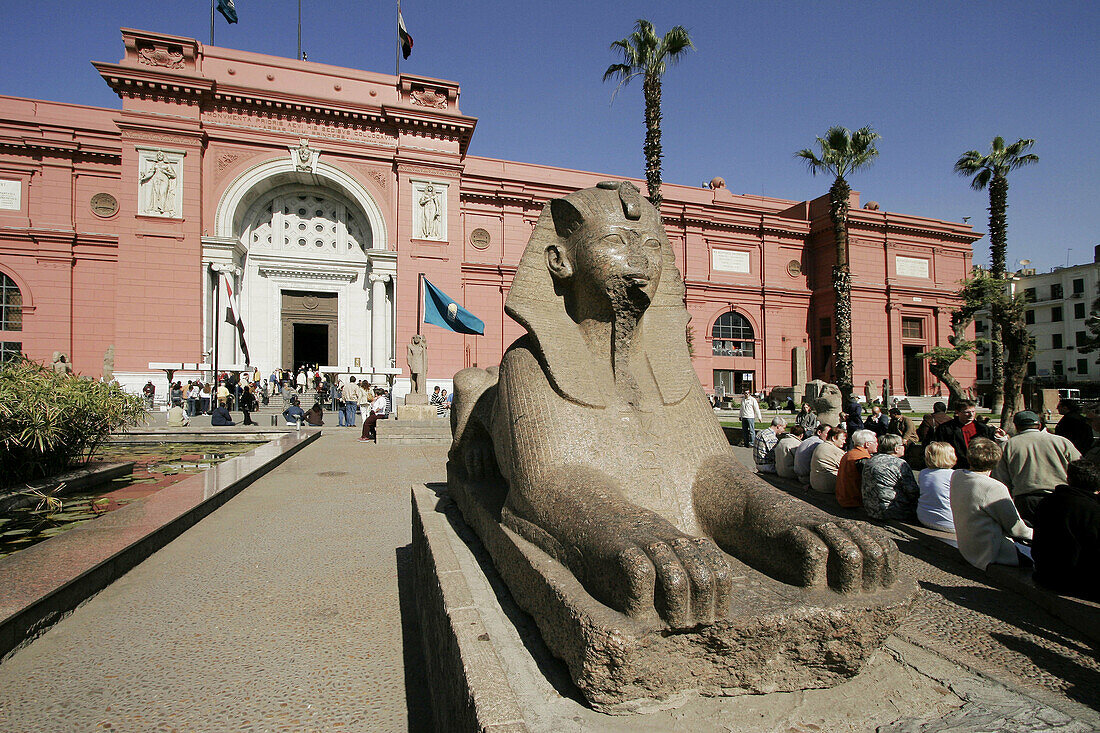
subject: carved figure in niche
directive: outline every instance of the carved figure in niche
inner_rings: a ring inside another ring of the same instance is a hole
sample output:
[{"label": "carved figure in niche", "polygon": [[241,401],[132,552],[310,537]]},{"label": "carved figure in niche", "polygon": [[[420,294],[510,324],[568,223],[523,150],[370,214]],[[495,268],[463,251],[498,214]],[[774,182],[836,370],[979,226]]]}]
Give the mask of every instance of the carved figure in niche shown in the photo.
[{"label": "carved figure in niche", "polygon": [[425,338],[419,334],[415,334],[407,348],[407,362],[411,373],[412,389],[412,394],[426,394],[427,356],[427,346]]},{"label": "carved figure in niche", "polygon": [[55,373],[62,374],[72,374],[73,372],[71,365],[68,361],[65,353],[58,351],[53,352],[52,367]]},{"label": "carved figure in niche", "polygon": [[307,139],[302,138],[298,147],[287,148],[291,154],[291,158],[297,171],[314,172],[316,163],[321,152],[310,148]]},{"label": "carved figure in niche", "polygon": [[631,183],[606,182],[553,201],[544,210],[520,264],[505,309],[529,331],[506,351],[499,370],[466,369],[455,375],[454,440],[450,455],[456,477],[474,480],[496,476],[508,486],[499,518],[507,527],[564,564],[596,600],[636,618],[659,616],[671,629],[682,630],[713,623],[727,613],[734,584],[725,552],[760,572],[797,586],[829,587],[841,593],[872,591],[894,584],[898,549],[879,529],[863,523],[837,520],[759,480],[737,461],[695,375],[687,349],[684,286],[657,212]]},{"label": "carved figure in niche", "polygon": [[840,418],[842,399],[842,393],[836,385],[828,383],[822,383],[818,393],[812,404],[812,408],[817,415],[820,423],[827,424],[834,427],[841,424]]},{"label": "carved figure in niche", "polygon": [[114,363],[114,349],[113,345],[109,345],[104,353],[103,366],[102,381],[106,383],[113,381],[114,377],[113,371]]},{"label": "carved figure in niche", "polygon": [[167,161],[164,151],[157,151],[155,160],[151,162],[149,168],[140,176],[140,182],[146,193],[146,204],[145,213],[173,214],[174,192],[176,174],[173,164]]},{"label": "carved figure in niche", "polygon": [[420,210],[421,237],[428,239],[438,239],[442,238],[441,218],[442,214],[442,204],[440,195],[432,184],[427,184],[418,202]]}]

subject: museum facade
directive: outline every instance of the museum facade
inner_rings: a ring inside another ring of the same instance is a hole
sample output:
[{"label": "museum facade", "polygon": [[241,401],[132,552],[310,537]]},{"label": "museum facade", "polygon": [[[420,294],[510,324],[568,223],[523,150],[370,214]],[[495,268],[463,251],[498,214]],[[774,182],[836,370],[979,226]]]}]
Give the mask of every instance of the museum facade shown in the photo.
[{"label": "museum facade", "polygon": [[[600,174],[467,155],[477,119],[459,112],[459,84],[420,76],[379,74],[202,45],[194,39],[123,29],[125,56],[120,62],[93,65],[122,101],[118,110],[0,96],[0,351],[49,362],[55,351],[68,353],[77,372],[99,377],[105,351],[113,344],[115,378],[131,389],[165,376],[154,364],[182,364],[176,378],[198,376],[204,363],[226,369],[246,362],[237,330],[223,317],[231,298],[244,328],[249,363],[264,372],[310,362],[344,373],[396,376],[395,393],[409,390],[404,346],[417,330],[420,274],[486,322],[484,336],[464,335],[427,325],[429,384],[445,384],[461,367],[497,364],[505,348],[524,331],[504,314],[504,304],[518,261],[546,201],[607,178]],[[834,304],[830,277],[834,251],[827,195],[810,202],[732,194],[718,178],[705,188],[665,185],[661,213],[687,288],[693,363],[707,391],[759,390],[832,374]],[[856,384],[890,378],[894,393],[935,394],[936,382],[916,353],[947,342],[958,281],[969,273],[975,232],[965,224],[885,211],[853,194],[850,225]],[[960,361],[957,376],[966,387],[974,383],[974,365]]]}]

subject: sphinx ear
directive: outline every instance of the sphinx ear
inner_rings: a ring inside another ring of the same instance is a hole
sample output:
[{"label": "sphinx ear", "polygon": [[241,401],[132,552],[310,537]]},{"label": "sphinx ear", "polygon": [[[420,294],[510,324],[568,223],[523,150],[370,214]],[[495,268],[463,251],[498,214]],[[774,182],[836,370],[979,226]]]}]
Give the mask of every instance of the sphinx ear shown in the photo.
[{"label": "sphinx ear", "polygon": [[546,247],[546,253],[547,269],[556,280],[563,281],[569,278],[573,273],[573,269],[572,264],[561,248],[555,244],[551,244]]},{"label": "sphinx ear", "polygon": [[567,239],[579,229],[584,222],[583,215],[574,205],[565,199],[560,198],[550,201],[551,213],[558,236],[562,239]]}]

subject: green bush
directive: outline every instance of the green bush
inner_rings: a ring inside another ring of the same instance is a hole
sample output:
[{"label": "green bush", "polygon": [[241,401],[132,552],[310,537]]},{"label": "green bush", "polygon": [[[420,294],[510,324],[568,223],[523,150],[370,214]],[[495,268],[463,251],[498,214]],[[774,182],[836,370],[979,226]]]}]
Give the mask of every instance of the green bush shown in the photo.
[{"label": "green bush", "polygon": [[106,384],[88,378],[56,373],[51,369],[25,358],[0,364],[0,485],[10,485],[55,474],[88,460],[113,430],[145,422],[144,401],[139,396],[127,394],[115,383]]}]

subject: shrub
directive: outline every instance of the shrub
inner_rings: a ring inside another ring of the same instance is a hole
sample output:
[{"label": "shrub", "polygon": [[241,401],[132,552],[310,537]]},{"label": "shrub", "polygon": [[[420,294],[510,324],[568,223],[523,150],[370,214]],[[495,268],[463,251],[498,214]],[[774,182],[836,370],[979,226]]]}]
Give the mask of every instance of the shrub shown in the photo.
[{"label": "shrub", "polygon": [[26,359],[16,359],[0,365],[0,485],[10,485],[51,475],[88,460],[114,429],[145,422],[144,402],[139,396],[127,394],[115,383],[104,383],[88,378],[56,373],[51,369]]}]

